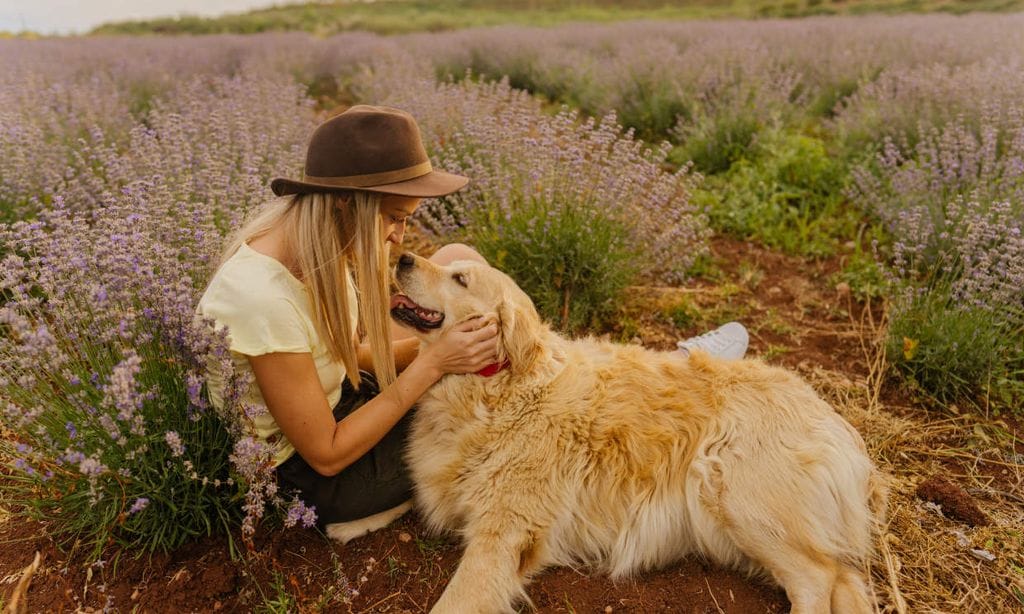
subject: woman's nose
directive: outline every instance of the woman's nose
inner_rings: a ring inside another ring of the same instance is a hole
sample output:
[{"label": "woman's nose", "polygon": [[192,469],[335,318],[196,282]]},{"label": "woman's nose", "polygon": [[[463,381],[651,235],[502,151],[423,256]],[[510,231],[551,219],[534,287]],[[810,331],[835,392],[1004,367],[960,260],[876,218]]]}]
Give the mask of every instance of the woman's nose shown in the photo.
[{"label": "woman's nose", "polygon": [[405,223],[395,226],[388,238],[389,241],[396,245],[400,245],[404,239]]}]

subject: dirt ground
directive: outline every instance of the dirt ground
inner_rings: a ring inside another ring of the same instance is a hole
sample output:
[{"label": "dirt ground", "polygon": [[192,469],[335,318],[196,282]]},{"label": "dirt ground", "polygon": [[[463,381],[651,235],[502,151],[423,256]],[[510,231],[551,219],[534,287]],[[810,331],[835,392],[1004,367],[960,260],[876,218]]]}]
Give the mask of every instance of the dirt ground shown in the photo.
[{"label": "dirt ground", "polygon": [[[928,413],[907,392],[885,384],[876,341],[883,309],[856,302],[833,276],[842,267],[842,256],[816,262],[784,256],[741,241],[715,239],[712,272],[688,288],[636,287],[611,335],[658,349],[672,349],[677,338],[699,333],[731,319],[743,321],[752,333],[749,355],[792,368],[808,378],[864,436],[873,459],[893,477],[889,524],[870,572],[881,611],[1008,612],[1024,607],[1024,558],[1020,528],[1024,522],[1022,425],[1006,418],[979,420],[966,415]],[[200,540],[171,554],[134,559],[127,555],[89,566],[60,554],[43,526],[4,521],[0,502],[0,592],[8,603],[22,572],[39,551],[43,561],[24,596],[28,612],[116,611],[125,612],[295,611],[416,613],[428,611],[457,565],[461,549],[453,537],[429,535],[415,514],[407,515],[393,526],[339,547],[311,529],[262,529],[256,537],[254,553],[242,563],[230,560],[225,538]],[[527,589],[539,612],[616,612],[743,613],[788,611],[789,604],[782,590],[691,557],[671,567],[618,582],[583,569],[552,569],[541,574]],[[978,527],[942,513],[944,497],[956,499],[956,506],[976,507],[989,523]],[[941,474],[941,485],[915,492],[916,486]]]}]

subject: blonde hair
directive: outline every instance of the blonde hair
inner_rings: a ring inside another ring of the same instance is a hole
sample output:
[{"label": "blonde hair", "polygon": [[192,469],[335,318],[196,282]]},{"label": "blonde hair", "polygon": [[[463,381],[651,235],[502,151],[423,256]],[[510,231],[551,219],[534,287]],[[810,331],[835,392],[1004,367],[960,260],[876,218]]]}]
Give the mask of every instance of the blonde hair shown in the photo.
[{"label": "blonde hair", "polygon": [[[301,272],[301,280],[309,292],[315,327],[334,359],[344,365],[348,378],[357,389],[360,383],[357,353],[360,329],[369,343],[375,375],[382,389],[394,382],[396,375],[388,312],[390,299],[388,270],[389,244],[384,240],[380,212],[381,194],[362,191],[347,193],[323,193],[299,194],[271,200],[229,238],[218,267],[223,265],[244,243],[266,233],[279,224],[283,224],[286,248],[295,258]],[[359,330],[353,330],[350,317],[353,306],[349,304],[349,286],[354,282],[358,299]]]}]

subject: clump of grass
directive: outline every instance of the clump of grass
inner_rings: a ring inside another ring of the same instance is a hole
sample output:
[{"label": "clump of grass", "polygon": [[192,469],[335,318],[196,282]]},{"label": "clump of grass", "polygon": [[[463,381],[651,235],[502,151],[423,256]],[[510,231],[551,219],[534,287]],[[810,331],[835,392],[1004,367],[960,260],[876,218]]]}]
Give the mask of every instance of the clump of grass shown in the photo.
[{"label": "clump of grass", "polygon": [[1012,406],[1016,400],[1024,398],[1024,381],[1020,377],[1024,363],[1024,352],[1019,341],[1024,328],[1011,325],[1006,315],[990,309],[957,300],[948,285],[919,292],[892,312],[886,347],[887,359],[892,366],[918,389],[942,404],[966,403],[977,408],[988,408],[993,402],[998,406]]}]

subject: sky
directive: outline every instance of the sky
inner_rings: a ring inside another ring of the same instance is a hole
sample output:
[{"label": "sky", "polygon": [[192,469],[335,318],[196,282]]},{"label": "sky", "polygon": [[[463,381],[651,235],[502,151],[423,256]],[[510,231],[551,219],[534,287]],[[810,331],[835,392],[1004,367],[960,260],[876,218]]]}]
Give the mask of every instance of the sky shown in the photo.
[{"label": "sky", "polygon": [[46,34],[62,34],[85,33],[93,27],[105,22],[188,14],[209,16],[247,11],[251,9],[291,3],[296,0],[0,0],[0,31],[18,32],[28,30]]}]

